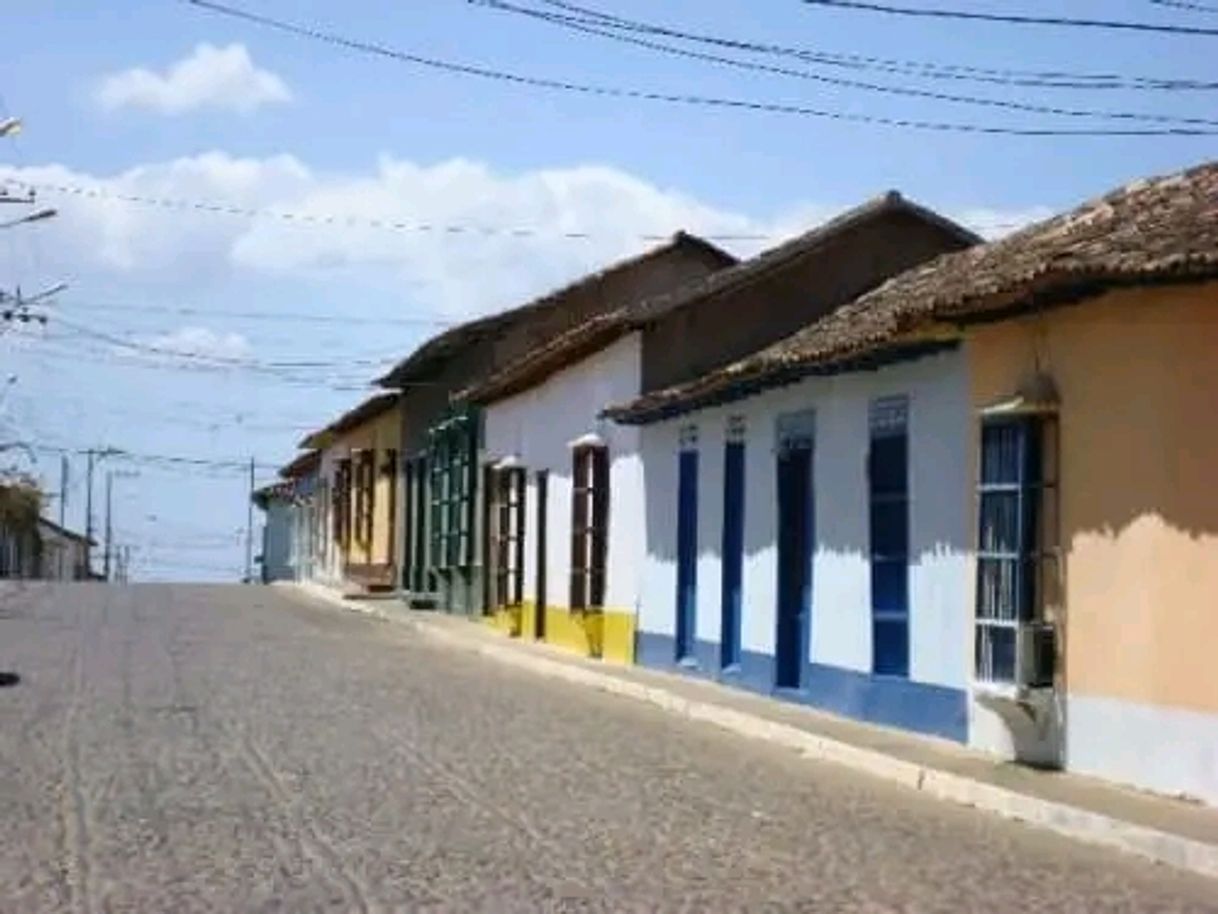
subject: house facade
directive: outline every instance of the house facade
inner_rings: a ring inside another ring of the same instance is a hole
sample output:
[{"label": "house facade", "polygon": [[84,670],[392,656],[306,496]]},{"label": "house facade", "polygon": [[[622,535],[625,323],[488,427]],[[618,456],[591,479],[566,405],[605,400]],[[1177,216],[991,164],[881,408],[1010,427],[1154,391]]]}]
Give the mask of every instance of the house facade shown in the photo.
[{"label": "house facade", "polygon": [[1218,164],[1140,182],[997,242],[941,257],[889,281],[773,346],[688,383],[653,392],[607,414],[640,429],[648,520],[639,632],[640,661],[716,678],[853,716],[947,737],[996,754],[1218,804],[1218,693],[1208,657],[1218,621],[1218,498],[1213,482],[1218,440],[1207,422],[1218,386]]},{"label": "house facade", "polygon": [[309,530],[307,543],[294,547],[297,552],[308,549],[310,577],[321,582],[361,590],[394,590],[399,574],[396,520],[400,495],[399,429],[396,394],[380,394],[370,397],[322,429],[305,437],[300,446],[316,453],[308,469],[297,474],[297,488],[308,493],[301,515],[288,522],[298,533],[292,537],[299,544],[299,534]]},{"label": "house facade", "polygon": [[567,286],[524,305],[455,327],[426,342],[377,383],[398,391],[399,444],[405,457],[402,485],[404,495],[397,521],[402,586],[409,603],[477,617],[487,613],[490,583],[485,572],[489,548],[486,494],[492,470],[488,465],[485,418],[479,406],[459,394],[593,317],[617,310],[625,304],[670,290],[734,263],[733,257],[697,237],[679,232],[669,242],[580,279]]},{"label": "house facade", "polygon": [[[591,656],[649,662],[666,653],[687,668],[710,642],[698,644],[693,622],[698,612],[692,576],[701,562],[697,543],[699,427],[674,425],[664,431],[679,437],[680,459],[669,476],[652,462],[669,445],[652,428],[608,423],[601,414],[605,405],[632,399],[675,378],[689,379],[763,343],[771,342],[916,262],[973,244],[979,239],[945,219],[890,193],[854,209],[748,261],[724,269],[674,291],[601,315],[558,337],[466,394],[485,413],[485,454],[493,470],[487,525],[491,572],[487,601],[512,633],[546,640]],[[660,606],[651,593],[662,573],[652,562],[680,566],[685,594],[681,626],[661,625],[649,615]],[[742,486],[742,448],[749,433],[764,436],[763,423],[732,414],[730,459],[735,479]],[[967,388],[962,371],[944,395],[963,401]],[[707,440],[726,434],[718,416]],[[754,480],[773,478],[772,468],[751,473]],[[660,644],[664,632],[684,647]],[[678,545],[671,522],[682,517]],[[657,482],[644,484],[644,474],[655,471]],[[774,450],[752,446],[754,458]],[[713,514],[701,512],[701,524],[713,523]],[[715,473],[714,456],[700,465]],[[748,659],[761,662],[761,643]],[[726,665],[740,673],[739,658]]]},{"label": "house facade", "polygon": [[545,640],[590,656],[621,662],[633,661],[643,541],[639,535],[645,515],[638,431],[599,419],[597,406],[637,395],[641,364],[639,334],[631,334],[521,392],[485,405],[485,451],[490,463],[489,484],[487,605],[503,626],[515,634]]},{"label": "house facade", "polygon": [[39,576],[43,579],[65,582],[89,580],[89,548],[93,543],[85,536],[44,518],[39,518],[39,536],[41,548]]},{"label": "house facade", "polygon": [[809,378],[750,397],[640,427],[646,495],[646,549],[639,631],[639,663],[684,671],[767,693],[776,691],[844,715],[964,741],[967,733],[969,554],[967,490],[957,483],[967,474],[968,372],[958,346],[873,370]]}]

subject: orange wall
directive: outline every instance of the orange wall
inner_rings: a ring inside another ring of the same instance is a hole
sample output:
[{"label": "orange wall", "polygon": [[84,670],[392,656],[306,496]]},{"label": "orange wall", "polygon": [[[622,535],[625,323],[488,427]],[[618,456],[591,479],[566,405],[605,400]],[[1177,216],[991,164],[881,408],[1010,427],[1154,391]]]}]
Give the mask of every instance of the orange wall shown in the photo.
[{"label": "orange wall", "polygon": [[1218,282],[1201,285],[1120,290],[1071,307],[973,329],[968,339],[974,403],[979,408],[1011,394],[1026,375],[1035,370],[1038,349],[1042,367],[1054,377],[1060,394],[1061,484],[1061,541],[1066,553],[1066,685],[1067,691],[1218,713]]}]

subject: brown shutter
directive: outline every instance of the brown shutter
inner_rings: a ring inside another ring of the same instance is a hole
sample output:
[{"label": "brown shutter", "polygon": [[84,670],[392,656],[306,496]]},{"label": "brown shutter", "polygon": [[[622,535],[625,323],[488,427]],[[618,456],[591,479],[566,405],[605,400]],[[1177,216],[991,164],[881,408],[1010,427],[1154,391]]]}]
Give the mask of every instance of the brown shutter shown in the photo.
[{"label": "brown shutter", "polygon": [[587,477],[586,468],[588,464],[587,451],[581,448],[573,451],[572,495],[572,539],[571,558],[570,605],[571,609],[583,609],[587,606],[586,549],[586,535],[588,523]]},{"label": "brown shutter", "polygon": [[599,447],[591,450],[592,528],[590,606],[604,607],[606,586],[608,518],[609,502],[609,465],[607,448]]}]

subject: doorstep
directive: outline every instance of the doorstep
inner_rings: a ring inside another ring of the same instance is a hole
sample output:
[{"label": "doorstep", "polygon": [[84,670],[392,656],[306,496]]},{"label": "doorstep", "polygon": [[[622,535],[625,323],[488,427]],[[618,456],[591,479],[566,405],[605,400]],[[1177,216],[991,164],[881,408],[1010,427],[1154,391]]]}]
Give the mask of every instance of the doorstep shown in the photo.
[{"label": "doorstep", "polygon": [[714,724],[742,736],[790,748],[809,758],[841,764],[943,799],[985,810],[1090,843],[1116,848],[1185,870],[1218,878],[1218,810],[1188,801],[1154,795],[1066,772],[1039,770],[999,760],[946,741],[843,718],[802,705],[775,700],[712,682],[636,666],[618,666],[584,658],[553,646],[505,636],[502,632],[464,617],[414,611],[402,606],[353,605],[328,589],[305,583],[297,589],[332,603],[404,623],[436,642],[479,653],[513,666],[653,704],[678,715]]}]

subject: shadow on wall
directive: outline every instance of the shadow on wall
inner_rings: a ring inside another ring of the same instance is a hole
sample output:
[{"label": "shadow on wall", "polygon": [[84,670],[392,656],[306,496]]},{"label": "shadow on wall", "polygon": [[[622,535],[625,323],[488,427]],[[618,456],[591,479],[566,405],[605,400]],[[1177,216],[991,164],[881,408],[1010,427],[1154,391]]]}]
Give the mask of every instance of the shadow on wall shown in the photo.
[{"label": "shadow on wall", "polygon": [[1167,704],[1218,714],[1218,693],[1211,676],[1214,643],[1218,641],[1218,615],[1213,611],[1218,575],[1218,426],[1212,420],[1218,381],[1218,282],[1203,285],[1125,289],[1039,316],[975,329],[972,341],[975,399],[982,404],[1008,394],[1038,364],[1053,377],[1060,395],[1061,541],[1065,554],[1068,691],[1153,704]]}]

